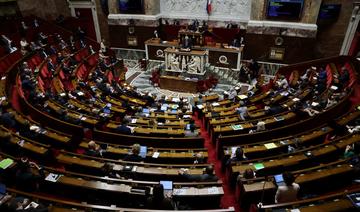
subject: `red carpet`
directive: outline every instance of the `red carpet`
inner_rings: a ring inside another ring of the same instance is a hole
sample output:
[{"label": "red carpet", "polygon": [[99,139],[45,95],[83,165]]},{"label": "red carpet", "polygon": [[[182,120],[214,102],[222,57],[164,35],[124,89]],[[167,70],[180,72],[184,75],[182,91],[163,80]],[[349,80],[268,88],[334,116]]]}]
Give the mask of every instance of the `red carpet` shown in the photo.
[{"label": "red carpet", "polygon": [[221,207],[224,208],[233,207],[237,210],[235,211],[240,211],[238,203],[236,201],[234,192],[230,189],[229,184],[228,184],[224,174],[221,171],[221,162],[216,158],[216,154],[215,145],[211,144],[211,140],[206,130],[202,121],[197,118],[197,115],[194,115],[193,117],[197,126],[201,126],[201,136],[204,137],[205,141],[204,147],[208,149],[208,163],[216,165],[215,166],[215,170],[217,177],[223,181],[223,185],[224,195],[221,201]]}]

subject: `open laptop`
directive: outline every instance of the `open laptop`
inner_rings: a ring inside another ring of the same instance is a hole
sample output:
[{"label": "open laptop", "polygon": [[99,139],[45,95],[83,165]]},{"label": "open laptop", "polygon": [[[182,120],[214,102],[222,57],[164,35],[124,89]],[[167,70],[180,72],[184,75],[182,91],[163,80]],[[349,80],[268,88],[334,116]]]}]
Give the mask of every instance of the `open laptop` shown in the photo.
[{"label": "open laptop", "polygon": [[171,181],[160,181],[160,184],[163,185],[164,191],[171,190],[173,189],[173,182]]},{"label": "open laptop", "polygon": [[142,158],[146,158],[147,152],[147,146],[141,146],[140,149],[140,153],[139,154]]},{"label": "open laptop", "polygon": [[150,112],[148,108],[144,108],[143,111],[143,113],[147,114],[151,113]]},{"label": "open laptop", "polygon": [[276,175],[274,176],[275,182],[277,186],[284,186],[285,184],[283,177],[283,175],[281,174]]},{"label": "open laptop", "polygon": [[173,182],[171,181],[160,181],[160,184],[163,185],[164,191],[164,195],[167,196],[171,196],[173,191]]}]

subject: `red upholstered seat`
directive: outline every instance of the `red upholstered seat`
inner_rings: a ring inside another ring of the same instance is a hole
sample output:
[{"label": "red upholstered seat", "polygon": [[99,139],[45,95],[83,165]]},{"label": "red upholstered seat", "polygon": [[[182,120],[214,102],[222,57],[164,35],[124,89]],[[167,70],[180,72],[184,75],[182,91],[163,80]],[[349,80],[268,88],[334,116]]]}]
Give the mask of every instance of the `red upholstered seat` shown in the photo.
[{"label": "red upholstered seat", "polygon": [[325,68],[327,75],[327,87],[329,88],[331,86],[333,79],[334,78],[332,69],[330,65],[329,64],[326,66],[326,70]]},{"label": "red upholstered seat", "polygon": [[110,70],[107,77],[108,78],[108,82],[111,83],[113,83],[111,82],[115,79],[114,78],[113,74]]}]

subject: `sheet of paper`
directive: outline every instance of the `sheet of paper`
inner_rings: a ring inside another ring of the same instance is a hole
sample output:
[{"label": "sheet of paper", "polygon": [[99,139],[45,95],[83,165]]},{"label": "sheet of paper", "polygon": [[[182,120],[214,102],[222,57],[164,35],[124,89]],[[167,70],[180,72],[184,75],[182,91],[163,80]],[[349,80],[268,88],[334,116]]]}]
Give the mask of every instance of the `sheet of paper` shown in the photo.
[{"label": "sheet of paper", "polygon": [[58,180],[61,176],[61,175],[56,174],[52,173],[48,173],[50,174],[44,179],[51,182],[57,182]]},{"label": "sheet of paper", "polygon": [[241,130],[244,128],[240,125],[233,125],[231,126],[233,130]]},{"label": "sheet of paper", "polygon": [[211,187],[207,189],[209,195],[210,194],[219,194],[219,189],[216,187]]},{"label": "sheet of paper", "polygon": [[173,195],[181,196],[182,195],[186,195],[187,193],[187,189],[183,188],[179,188],[181,189],[174,189],[173,192],[174,190]]},{"label": "sheet of paper", "polygon": [[338,87],[333,85],[333,86],[330,87],[330,89],[335,90],[339,89],[338,88]]},{"label": "sheet of paper", "polygon": [[258,170],[265,168],[263,167],[265,166],[261,163],[258,163],[254,164],[255,169]]},{"label": "sheet of paper", "polygon": [[14,162],[12,159],[8,158],[5,159],[4,158],[1,162],[0,160],[0,168],[5,169],[12,165]]},{"label": "sheet of paper", "polygon": [[277,121],[281,121],[284,120],[284,117],[280,116],[276,117],[273,118]]},{"label": "sheet of paper", "polygon": [[268,143],[263,145],[268,149],[272,149],[277,147],[275,143]]},{"label": "sheet of paper", "polygon": [[31,208],[35,208],[36,209],[39,205],[39,204],[35,202],[31,202],[29,205],[28,204],[26,208],[25,206],[25,210],[27,210]]},{"label": "sheet of paper", "polygon": [[158,158],[160,154],[159,152],[154,152],[152,156],[154,158]]},{"label": "sheet of paper", "polygon": [[245,99],[249,98],[247,96],[242,94],[243,95],[238,95],[238,98],[242,100]]}]

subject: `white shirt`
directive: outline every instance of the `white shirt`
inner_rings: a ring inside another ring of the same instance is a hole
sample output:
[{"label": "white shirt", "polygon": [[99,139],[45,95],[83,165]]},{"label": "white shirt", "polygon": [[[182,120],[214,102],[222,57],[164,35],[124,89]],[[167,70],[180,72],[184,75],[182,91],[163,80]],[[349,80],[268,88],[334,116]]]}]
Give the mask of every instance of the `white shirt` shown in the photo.
[{"label": "white shirt", "polygon": [[292,202],[297,200],[297,195],[300,188],[299,184],[295,183],[294,183],[290,186],[286,186],[288,185],[283,186],[279,186],[276,193],[275,198],[275,203],[281,203]]},{"label": "white shirt", "polygon": [[23,49],[29,45],[27,41],[25,39],[24,41],[22,40],[21,39],[20,44],[21,48]]}]

